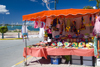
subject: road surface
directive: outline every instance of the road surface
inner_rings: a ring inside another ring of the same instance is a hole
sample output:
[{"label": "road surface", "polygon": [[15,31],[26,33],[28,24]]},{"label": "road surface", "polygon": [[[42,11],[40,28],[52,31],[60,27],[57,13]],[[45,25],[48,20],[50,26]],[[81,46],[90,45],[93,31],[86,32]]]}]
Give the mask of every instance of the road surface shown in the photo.
[{"label": "road surface", "polygon": [[[24,40],[0,40],[0,67],[11,67],[15,64],[23,60],[24,59],[23,56],[23,49],[25,46],[25,42],[22,41]],[[27,45],[31,45],[37,43],[39,43],[37,42],[44,40],[41,38],[32,38],[27,41]]]}]

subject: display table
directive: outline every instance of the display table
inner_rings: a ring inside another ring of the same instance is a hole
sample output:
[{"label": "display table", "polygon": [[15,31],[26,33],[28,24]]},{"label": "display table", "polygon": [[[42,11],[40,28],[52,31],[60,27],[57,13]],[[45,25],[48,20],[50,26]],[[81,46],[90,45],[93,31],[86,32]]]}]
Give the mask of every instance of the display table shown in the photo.
[{"label": "display table", "polygon": [[23,57],[26,57],[26,52],[27,54],[28,55],[36,57],[45,57],[47,60],[47,54],[46,49],[41,47],[42,48],[28,48],[27,47],[27,52],[25,47],[24,49],[23,54]]},{"label": "display table", "polygon": [[64,48],[46,48],[47,55],[71,55],[84,56],[94,56],[94,49],[93,48],[91,49],[80,49],[68,48],[70,49]]},{"label": "display table", "polygon": [[[47,55],[70,55],[83,56],[94,56],[94,49],[93,48],[91,49],[80,49],[68,48],[70,49],[64,48],[47,48],[43,47],[45,48],[42,47],[40,48],[27,48],[27,56],[28,55],[36,57],[43,57],[47,58]],[[26,51],[25,50],[26,48],[24,48],[23,57],[26,57]]]},{"label": "display table", "polygon": [[[89,57],[89,56],[93,58],[93,60],[92,60],[92,64],[94,66],[95,61],[94,61],[95,59],[94,59],[94,49],[92,48],[92,49],[75,49],[75,48],[68,48],[68,49],[67,48],[45,48],[45,47],[37,47],[35,48],[35,47],[32,47],[32,48],[27,48],[27,55],[34,56],[34,57],[45,57],[47,59],[47,55],[56,55],[57,56],[58,55],[59,56],[59,55],[70,55],[70,62],[72,64],[72,60],[75,60],[75,59],[72,59],[72,55],[80,56],[80,59],[79,59],[81,63],[81,65],[83,65],[83,56]],[[26,57],[26,48],[25,47],[23,52],[23,57]],[[77,59],[76,60],[77,60]]]}]

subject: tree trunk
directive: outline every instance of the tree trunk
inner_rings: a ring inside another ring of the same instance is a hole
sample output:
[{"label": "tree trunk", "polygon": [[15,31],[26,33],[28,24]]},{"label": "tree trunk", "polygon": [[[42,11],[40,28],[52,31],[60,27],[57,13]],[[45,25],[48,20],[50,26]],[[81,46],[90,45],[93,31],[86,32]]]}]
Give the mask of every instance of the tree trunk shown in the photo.
[{"label": "tree trunk", "polygon": [[4,39],[4,33],[2,33],[2,39]]},{"label": "tree trunk", "polygon": [[18,31],[18,38],[20,38],[20,33]]}]

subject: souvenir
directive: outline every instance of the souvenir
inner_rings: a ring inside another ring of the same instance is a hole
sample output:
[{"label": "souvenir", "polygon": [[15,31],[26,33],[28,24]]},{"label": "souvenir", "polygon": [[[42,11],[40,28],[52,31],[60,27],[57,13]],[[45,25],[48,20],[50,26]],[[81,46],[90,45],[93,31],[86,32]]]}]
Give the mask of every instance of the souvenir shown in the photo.
[{"label": "souvenir", "polygon": [[69,32],[70,27],[71,29],[70,24],[70,19],[68,19],[66,25],[66,31]]},{"label": "souvenir", "polygon": [[87,46],[85,44],[85,42],[80,42],[78,46],[79,47],[83,48],[83,47]]},{"label": "souvenir", "polygon": [[39,46],[45,47],[47,45],[43,42],[38,43],[41,45]]},{"label": "souvenir", "polygon": [[81,20],[82,18],[80,30],[85,30],[86,28],[84,24],[83,25],[84,20],[82,16]]},{"label": "souvenir", "polygon": [[58,42],[57,45],[58,46],[60,47],[64,45],[63,44],[62,42]]},{"label": "souvenir", "polygon": [[86,47],[89,48],[93,48],[94,44],[95,43],[89,42],[87,44],[86,42]]},{"label": "souvenir", "polygon": [[64,42],[64,46],[67,47],[69,46],[69,43],[68,42]]},{"label": "souvenir", "polygon": [[52,45],[50,46],[56,46],[58,45],[54,42],[50,44]]},{"label": "souvenir", "polygon": [[74,42],[72,43],[72,47],[78,47],[78,43]]},{"label": "souvenir", "polygon": [[71,22],[73,23],[71,27],[71,32],[73,32],[77,33],[76,25],[76,21]]},{"label": "souvenir", "polygon": [[77,34],[75,34],[71,37],[73,38],[77,38]]},{"label": "souvenir", "polygon": [[76,39],[74,37],[73,41],[76,42]]}]

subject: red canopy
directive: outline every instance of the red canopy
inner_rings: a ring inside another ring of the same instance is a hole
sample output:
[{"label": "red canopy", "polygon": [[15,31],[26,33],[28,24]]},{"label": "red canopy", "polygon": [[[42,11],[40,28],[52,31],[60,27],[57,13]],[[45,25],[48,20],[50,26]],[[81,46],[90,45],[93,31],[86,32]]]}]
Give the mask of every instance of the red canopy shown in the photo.
[{"label": "red canopy", "polygon": [[25,15],[23,15],[23,21],[28,20],[29,21],[33,21],[39,19],[43,20],[47,18],[45,17],[48,17],[57,16],[55,17],[59,16],[57,17],[63,16],[71,18],[76,17],[78,17],[91,14],[95,14],[100,12],[100,9],[63,9],[61,10],[53,10],[43,11],[31,14]]}]

